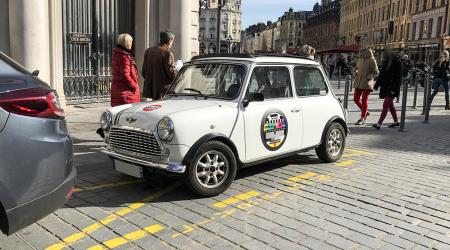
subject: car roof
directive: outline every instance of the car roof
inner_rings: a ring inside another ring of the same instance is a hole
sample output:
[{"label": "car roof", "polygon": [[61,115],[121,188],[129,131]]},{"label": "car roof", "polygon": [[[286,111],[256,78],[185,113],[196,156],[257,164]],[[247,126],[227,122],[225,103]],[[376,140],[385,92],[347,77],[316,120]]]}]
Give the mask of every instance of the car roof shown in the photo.
[{"label": "car roof", "polygon": [[316,61],[303,57],[295,55],[279,54],[263,54],[259,55],[241,54],[210,54],[206,55],[197,56],[192,58],[191,62],[216,61],[238,61],[242,62],[243,61],[257,63],[266,63],[271,64],[269,63],[278,64],[280,63],[284,64],[288,64],[319,65]]}]

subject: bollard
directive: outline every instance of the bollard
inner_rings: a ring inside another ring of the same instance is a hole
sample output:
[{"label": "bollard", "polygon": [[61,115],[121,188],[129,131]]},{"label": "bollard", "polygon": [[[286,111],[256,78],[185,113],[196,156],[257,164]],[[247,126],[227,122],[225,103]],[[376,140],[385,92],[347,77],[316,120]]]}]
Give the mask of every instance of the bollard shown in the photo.
[{"label": "bollard", "polygon": [[338,81],[338,89],[340,89],[341,83],[341,72],[339,68]]},{"label": "bollard", "polygon": [[423,102],[422,111],[422,115],[426,115],[425,114],[427,102],[427,97],[428,89],[429,83],[428,85],[429,80],[429,76],[427,75],[423,78],[425,78],[424,83],[424,91]]},{"label": "bollard", "polygon": [[417,109],[417,105],[418,89],[418,85],[419,85],[417,81],[414,81],[415,85],[414,94],[413,106],[412,107],[413,109]]},{"label": "bollard", "polygon": [[432,99],[431,98],[431,91],[433,82],[431,78],[430,77],[430,81],[427,82],[427,88],[426,95],[427,99],[425,113],[425,118],[424,123],[429,123],[429,118],[431,106]]},{"label": "bollard", "polygon": [[409,80],[407,78],[404,82],[403,80],[403,88],[402,105],[401,116],[399,132],[406,132],[405,126],[406,116],[407,99],[408,89]]},{"label": "bollard", "polygon": [[343,106],[344,104],[344,109],[348,110],[348,104],[350,88],[351,80],[351,76],[349,75],[347,75],[345,79],[345,86],[344,97],[344,101]]}]

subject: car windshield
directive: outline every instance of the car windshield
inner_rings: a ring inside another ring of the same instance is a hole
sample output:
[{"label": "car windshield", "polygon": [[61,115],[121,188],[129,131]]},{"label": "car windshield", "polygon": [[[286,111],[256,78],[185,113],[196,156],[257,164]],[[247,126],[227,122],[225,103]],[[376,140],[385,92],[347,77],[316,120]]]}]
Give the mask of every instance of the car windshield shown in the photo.
[{"label": "car windshield", "polygon": [[243,84],[246,73],[246,67],[243,65],[223,64],[215,63],[209,63],[207,64],[197,64],[189,65],[183,68],[174,82],[170,91],[169,94],[176,95],[194,95],[199,96],[232,100],[239,96],[240,91]]}]

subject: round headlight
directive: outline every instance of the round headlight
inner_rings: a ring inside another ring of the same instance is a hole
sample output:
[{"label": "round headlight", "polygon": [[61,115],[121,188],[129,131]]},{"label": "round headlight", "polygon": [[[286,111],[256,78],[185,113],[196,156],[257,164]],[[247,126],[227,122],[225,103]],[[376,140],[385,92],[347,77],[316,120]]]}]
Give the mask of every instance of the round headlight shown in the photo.
[{"label": "round headlight", "polygon": [[167,142],[171,140],[172,140],[174,132],[174,125],[171,119],[167,118],[164,118],[160,120],[157,125],[157,132],[160,139]]},{"label": "round headlight", "polygon": [[109,129],[112,123],[112,115],[109,111],[106,111],[101,115],[100,122],[101,127],[104,131],[109,130]]}]

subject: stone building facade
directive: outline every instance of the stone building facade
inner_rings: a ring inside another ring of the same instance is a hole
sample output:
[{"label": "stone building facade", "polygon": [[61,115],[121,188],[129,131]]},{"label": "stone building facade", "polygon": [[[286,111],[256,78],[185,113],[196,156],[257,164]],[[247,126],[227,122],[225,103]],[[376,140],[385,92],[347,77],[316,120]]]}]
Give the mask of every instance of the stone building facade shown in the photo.
[{"label": "stone building facade", "polygon": [[346,45],[357,44],[361,47],[370,47],[376,49],[380,58],[384,51],[403,51],[408,54],[414,61],[421,60],[430,63],[436,59],[443,48],[450,49],[450,44],[448,39],[449,29],[448,21],[449,9],[449,4],[444,0],[383,0],[373,1],[341,0],[341,14],[340,37]]},{"label": "stone building facade", "polygon": [[[220,13],[221,17],[220,34],[221,47],[220,52],[224,53],[231,52],[238,52],[241,39],[241,0],[229,0],[221,9]],[[219,52],[216,48],[217,44],[217,31],[218,33],[217,24],[218,9],[219,0],[208,0],[200,11],[199,30],[200,50],[201,54],[212,53]]]},{"label": "stone building facade", "polygon": [[291,48],[298,48],[304,44],[304,28],[306,24],[306,20],[312,15],[313,11],[294,11],[291,7],[288,12],[285,12],[283,16],[278,19],[281,23],[280,32],[280,37],[279,39],[281,44],[286,45],[286,49]]},{"label": "stone building facade", "polygon": [[[118,33],[129,33],[134,35],[134,48],[139,70],[141,66],[145,49],[158,43],[160,29],[171,29],[176,35],[174,50],[175,59],[186,61],[198,53],[198,16],[199,4],[197,0],[42,0],[38,1],[20,0],[0,0],[0,50],[23,65],[30,71],[39,69],[40,73],[39,77],[50,84],[58,93],[62,102],[75,103],[105,101],[109,100],[109,88],[111,76],[111,69],[110,60],[116,37]],[[140,79],[141,85],[144,80]]]},{"label": "stone building facade", "polygon": [[304,37],[304,32],[303,30],[306,23],[306,19],[311,15],[312,11],[294,11],[291,7],[288,12],[286,12],[275,22],[268,21],[267,24],[261,23],[248,27],[242,34],[242,47],[241,51],[246,52],[268,52],[283,53],[290,49],[298,48],[304,44],[305,44]]},{"label": "stone building facade", "polygon": [[306,21],[306,25],[304,28],[304,43],[314,47],[318,51],[330,49],[334,48],[342,44],[339,33],[340,21],[340,5],[339,0],[329,1],[331,0],[323,0],[321,5],[317,4],[314,7],[313,12],[310,17]]}]

